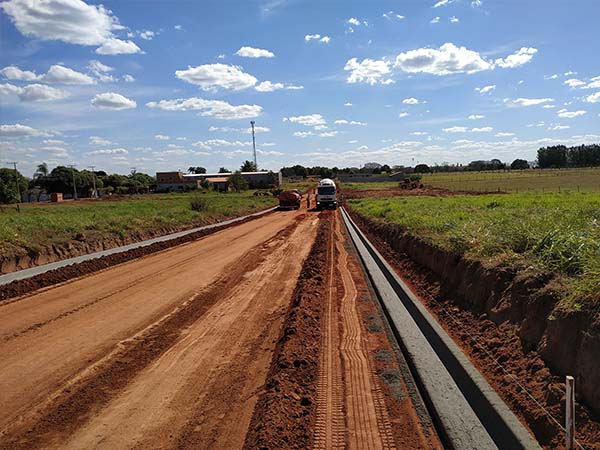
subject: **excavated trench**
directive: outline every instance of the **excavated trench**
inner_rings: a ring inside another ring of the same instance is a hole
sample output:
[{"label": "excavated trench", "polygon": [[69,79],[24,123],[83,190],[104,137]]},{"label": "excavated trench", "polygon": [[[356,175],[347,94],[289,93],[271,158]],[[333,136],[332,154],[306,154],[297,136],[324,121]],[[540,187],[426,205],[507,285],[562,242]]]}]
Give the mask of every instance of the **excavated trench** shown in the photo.
[{"label": "excavated trench", "polygon": [[558,298],[551,289],[552,276],[513,273],[485,267],[480,262],[468,260],[435,247],[416,237],[407,234],[398,226],[381,223],[352,211],[353,218],[403,279],[407,281],[448,332],[470,357],[489,382],[545,448],[561,448],[565,436],[560,427],[544,410],[550,413],[560,424],[564,424],[564,374],[575,375],[578,395],[577,414],[577,439],[589,449],[600,449],[600,425],[597,413],[600,409],[600,333],[600,321],[590,313],[580,311],[566,312],[558,307]]}]

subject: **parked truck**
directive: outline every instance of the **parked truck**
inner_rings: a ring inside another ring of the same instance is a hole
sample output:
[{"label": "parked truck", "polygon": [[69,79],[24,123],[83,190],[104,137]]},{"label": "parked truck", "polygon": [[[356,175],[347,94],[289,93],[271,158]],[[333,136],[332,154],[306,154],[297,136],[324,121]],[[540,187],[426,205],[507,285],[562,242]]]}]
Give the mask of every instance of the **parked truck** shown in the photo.
[{"label": "parked truck", "polygon": [[336,209],[337,205],[336,186],[333,180],[329,179],[322,179],[319,183],[317,188],[317,192],[316,199],[317,209],[321,209],[326,208]]},{"label": "parked truck", "polygon": [[291,190],[287,190],[280,193],[278,197],[279,201],[279,209],[299,209],[301,202],[301,195],[299,191],[295,189]]}]

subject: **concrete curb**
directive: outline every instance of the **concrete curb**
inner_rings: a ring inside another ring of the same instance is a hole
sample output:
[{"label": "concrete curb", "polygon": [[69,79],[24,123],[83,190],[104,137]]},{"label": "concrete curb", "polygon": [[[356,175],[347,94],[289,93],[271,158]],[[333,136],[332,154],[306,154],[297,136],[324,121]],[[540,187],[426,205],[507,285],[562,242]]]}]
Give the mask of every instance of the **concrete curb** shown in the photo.
[{"label": "concrete curb", "polygon": [[0,286],[8,284],[15,281],[31,278],[49,271],[90,260],[150,245],[156,243],[169,241],[175,239],[200,231],[208,230],[225,226],[251,218],[258,217],[273,211],[277,208],[275,207],[248,215],[235,218],[213,224],[195,228],[150,239],[102,251],[79,256],[22,270],[0,275]]},{"label": "concrete curb", "polygon": [[518,449],[542,449],[539,445],[460,349],[361,232],[344,209],[340,207],[343,218],[376,290],[394,333],[404,353],[443,440],[449,447],[457,450]]}]

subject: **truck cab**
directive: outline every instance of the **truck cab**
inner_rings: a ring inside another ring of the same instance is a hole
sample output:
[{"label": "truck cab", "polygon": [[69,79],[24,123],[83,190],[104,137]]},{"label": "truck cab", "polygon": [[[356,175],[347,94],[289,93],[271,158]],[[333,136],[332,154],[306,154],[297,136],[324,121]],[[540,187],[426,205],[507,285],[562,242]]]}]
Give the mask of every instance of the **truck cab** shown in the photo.
[{"label": "truck cab", "polygon": [[336,209],[337,205],[336,186],[333,180],[329,179],[324,179],[319,182],[317,189],[317,193],[316,198],[317,209],[321,209],[326,208]]}]

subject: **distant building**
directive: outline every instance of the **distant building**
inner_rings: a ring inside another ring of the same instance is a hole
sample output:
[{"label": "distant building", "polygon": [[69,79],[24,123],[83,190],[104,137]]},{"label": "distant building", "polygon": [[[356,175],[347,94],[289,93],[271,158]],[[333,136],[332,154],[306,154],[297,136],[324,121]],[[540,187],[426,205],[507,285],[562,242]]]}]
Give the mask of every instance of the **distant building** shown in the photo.
[{"label": "distant building", "polygon": [[198,187],[201,180],[187,178],[182,171],[175,171],[171,172],[156,172],[156,191],[184,191],[193,189]]},{"label": "distant building", "polygon": [[[201,184],[205,179],[212,185],[214,190],[223,191],[227,190],[227,182],[232,173],[196,174],[185,174],[180,171],[175,172],[156,172],[156,187],[157,191],[185,191],[202,187]],[[278,184],[278,176],[272,172],[241,172],[242,177],[247,181],[250,189],[265,189]]]}]

